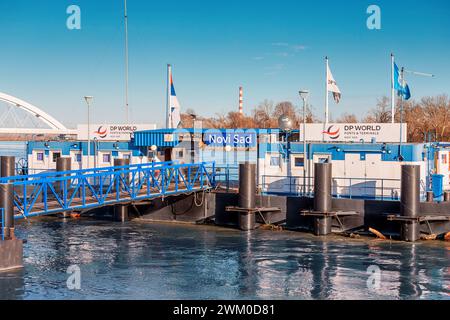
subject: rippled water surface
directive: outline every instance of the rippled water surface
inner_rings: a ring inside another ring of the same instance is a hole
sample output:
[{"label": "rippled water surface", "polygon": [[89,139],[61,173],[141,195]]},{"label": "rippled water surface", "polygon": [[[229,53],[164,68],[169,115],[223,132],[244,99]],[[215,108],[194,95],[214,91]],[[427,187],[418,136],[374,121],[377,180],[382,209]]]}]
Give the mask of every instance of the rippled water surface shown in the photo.
[{"label": "rippled water surface", "polygon": [[[352,240],[335,237],[324,239],[293,232],[256,231],[248,234],[233,230],[211,227],[158,224],[130,223],[125,225],[103,221],[46,219],[21,224],[17,228],[18,235],[27,240],[25,247],[25,270],[0,275],[0,299],[7,299],[450,299],[450,245],[441,242],[410,244],[382,242],[374,240]],[[78,265],[81,271],[81,290],[68,290],[66,283],[69,276],[66,272],[70,265]],[[380,277],[370,275],[367,270],[372,265],[381,269]],[[379,283],[378,289],[373,283]]]}]

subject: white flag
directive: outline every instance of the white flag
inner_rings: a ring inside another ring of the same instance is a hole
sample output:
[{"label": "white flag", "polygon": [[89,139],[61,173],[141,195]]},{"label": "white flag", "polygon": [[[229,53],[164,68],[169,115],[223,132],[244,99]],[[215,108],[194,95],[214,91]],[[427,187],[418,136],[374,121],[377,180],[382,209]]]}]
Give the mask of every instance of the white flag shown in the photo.
[{"label": "white flag", "polygon": [[337,85],[336,81],[335,81],[330,69],[328,65],[327,67],[327,88],[328,92],[332,92],[333,94],[334,99],[336,103],[339,103],[341,98],[341,92],[338,86]]},{"label": "white flag", "polygon": [[180,105],[177,98],[174,86],[171,71],[169,80],[170,89],[169,87],[170,92],[169,99],[170,97],[169,104],[169,128],[177,129],[180,124],[181,124]]}]

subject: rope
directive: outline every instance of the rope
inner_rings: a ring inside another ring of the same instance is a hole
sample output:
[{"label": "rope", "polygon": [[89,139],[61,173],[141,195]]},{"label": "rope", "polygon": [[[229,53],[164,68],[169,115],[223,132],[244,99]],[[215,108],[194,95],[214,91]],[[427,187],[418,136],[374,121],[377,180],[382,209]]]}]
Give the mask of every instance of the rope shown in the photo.
[{"label": "rope", "polygon": [[194,202],[197,207],[199,207],[203,206],[203,205],[205,198],[205,191],[203,191],[202,194],[202,196],[200,204],[198,204],[197,199],[197,197],[198,193],[195,193],[194,196]]}]

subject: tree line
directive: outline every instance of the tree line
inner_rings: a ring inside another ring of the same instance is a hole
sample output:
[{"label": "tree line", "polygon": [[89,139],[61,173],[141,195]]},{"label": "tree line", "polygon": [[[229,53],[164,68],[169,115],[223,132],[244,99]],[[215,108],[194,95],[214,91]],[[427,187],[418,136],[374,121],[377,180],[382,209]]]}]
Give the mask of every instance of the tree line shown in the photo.
[{"label": "tree line", "polygon": [[[398,102],[396,106],[395,118],[395,122],[399,123],[402,117],[403,122],[408,124],[408,142],[422,142],[427,140],[431,137],[432,141],[450,141],[450,100],[448,95],[440,95],[432,97],[425,97],[419,100],[414,100]],[[193,127],[194,121],[202,121],[205,128],[278,128],[278,118],[282,115],[286,114],[292,118],[295,126],[298,128],[303,121],[303,109],[294,105],[292,102],[286,101],[275,103],[269,100],[265,100],[251,110],[250,115],[241,114],[238,112],[230,112],[222,114],[217,114],[213,117],[202,117],[197,115],[194,110],[189,109],[181,115],[182,123],[183,127]],[[370,109],[365,116],[358,118],[355,114],[345,113],[330,122],[343,123],[390,123],[392,119],[391,110],[390,98],[384,96],[378,100],[374,108]],[[307,107],[306,114],[306,123],[313,123],[319,122],[319,118],[313,113],[311,107]],[[403,114],[400,112],[403,108]]]}]

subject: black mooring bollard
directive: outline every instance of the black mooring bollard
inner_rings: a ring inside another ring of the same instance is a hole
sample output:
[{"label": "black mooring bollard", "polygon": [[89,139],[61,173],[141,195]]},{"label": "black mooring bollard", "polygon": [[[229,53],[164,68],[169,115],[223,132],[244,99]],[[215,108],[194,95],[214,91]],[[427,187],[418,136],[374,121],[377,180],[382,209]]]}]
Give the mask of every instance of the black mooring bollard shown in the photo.
[{"label": "black mooring bollard", "polygon": [[[13,184],[0,184],[0,206],[3,210],[2,219],[3,234],[5,241],[0,241],[0,272],[7,271],[23,267],[23,241],[15,238],[14,209],[14,188]],[[2,156],[0,160],[0,176],[5,177],[16,176],[15,167],[15,157]]]},{"label": "black mooring bollard", "polygon": [[3,232],[5,239],[15,239],[14,230],[14,188],[13,184],[0,184],[0,208],[3,208],[2,222],[3,226]]},{"label": "black mooring bollard", "polygon": [[239,165],[239,195],[238,206],[241,208],[254,209],[256,205],[256,197],[255,199],[256,191],[256,164],[248,163],[244,163]]},{"label": "black mooring bollard", "polygon": [[[69,157],[61,157],[57,159],[56,168],[56,169],[58,172],[62,172],[71,171],[71,167],[72,159]],[[68,174],[64,175],[67,176],[68,176]]]},{"label": "black mooring bollard", "polygon": [[[56,171],[59,172],[64,172],[71,171],[71,167],[72,159],[69,157],[61,157],[57,159],[56,164]],[[61,181],[55,186],[56,190],[58,193],[62,193],[64,189],[67,190],[67,189],[70,185],[69,180],[64,180],[66,181]],[[62,177],[70,176],[70,174],[63,174],[59,176]]]},{"label": "black mooring bollard", "polygon": [[15,157],[13,156],[1,156],[0,159],[0,176],[3,177],[12,177],[16,175],[15,168]]},{"label": "black mooring bollard", "polygon": [[434,192],[432,191],[427,191],[426,196],[426,201],[429,203],[433,203],[434,201]]},{"label": "black mooring bollard", "polygon": [[[323,214],[330,213],[332,209],[332,197],[331,193],[332,187],[332,164],[328,163],[316,163],[314,170],[314,211]],[[332,217],[324,216],[314,218],[314,234],[318,236],[327,235],[331,233],[332,227]]]},{"label": "black mooring bollard", "polygon": [[[129,205],[120,204],[118,204],[114,206],[114,221],[120,222],[124,222],[129,221],[128,206]],[[114,166],[116,167],[120,167],[127,166],[131,163],[129,159],[120,159],[116,158],[115,160],[114,158]],[[129,177],[124,177],[124,179],[127,183],[129,181]]]},{"label": "black mooring bollard", "polygon": [[444,194],[444,202],[450,202],[450,191],[445,191]]},{"label": "black mooring bollard", "polygon": [[[403,165],[401,175],[401,217],[417,218],[419,216],[420,200],[420,166],[414,165]],[[420,225],[418,221],[406,221],[402,222],[401,231],[401,239],[404,241],[414,242],[420,238]]]},{"label": "black mooring bollard", "polygon": [[[10,236],[10,229],[14,230],[14,210],[13,197],[14,189],[13,185],[6,184],[2,186],[1,193],[0,208],[4,208],[4,217],[5,219],[3,227],[5,228],[5,237],[9,237],[13,238],[14,235]],[[2,178],[15,176],[15,156],[0,156],[0,175]]]},{"label": "black mooring bollard", "polygon": [[[239,190],[238,207],[244,209],[255,209],[256,205],[256,164],[247,162],[239,165]],[[244,231],[247,231],[255,229],[256,222],[256,218],[254,213],[250,212],[240,212],[239,215],[239,228]]]}]

